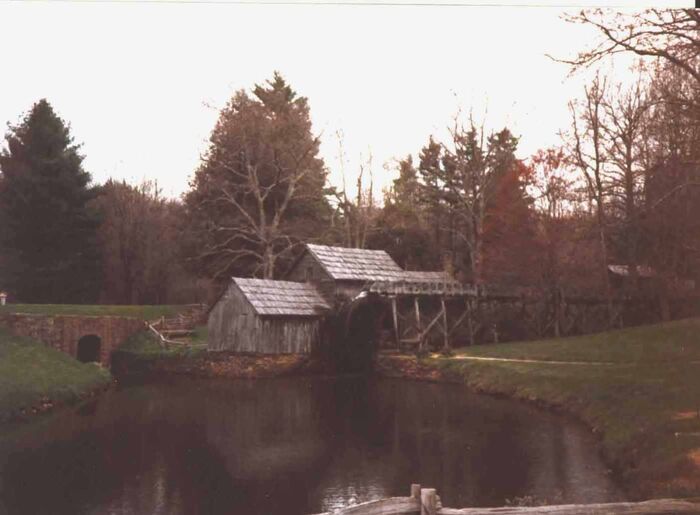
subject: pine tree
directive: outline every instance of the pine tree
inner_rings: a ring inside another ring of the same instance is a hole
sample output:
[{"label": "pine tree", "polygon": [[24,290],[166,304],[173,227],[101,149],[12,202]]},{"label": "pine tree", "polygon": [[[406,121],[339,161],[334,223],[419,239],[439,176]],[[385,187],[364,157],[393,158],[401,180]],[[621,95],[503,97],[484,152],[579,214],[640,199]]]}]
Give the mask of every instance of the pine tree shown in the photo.
[{"label": "pine tree", "polygon": [[5,282],[15,298],[24,302],[57,303],[94,301],[98,290],[99,263],[96,239],[96,232],[99,222],[89,203],[95,192],[90,186],[91,176],[82,167],[83,159],[73,141],[69,128],[46,100],[42,99],[35,104],[20,124],[10,127],[5,137],[7,145],[0,153],[0,234],[3,251],[6,255]]}]

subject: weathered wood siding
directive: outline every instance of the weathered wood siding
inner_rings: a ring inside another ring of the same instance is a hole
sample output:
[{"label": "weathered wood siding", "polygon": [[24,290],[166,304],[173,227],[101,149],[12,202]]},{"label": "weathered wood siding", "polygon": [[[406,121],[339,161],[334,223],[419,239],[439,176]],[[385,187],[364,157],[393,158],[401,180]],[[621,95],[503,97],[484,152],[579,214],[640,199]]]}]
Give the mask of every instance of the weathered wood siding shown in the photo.
[{"label": "weathered wood siding", "polygon": [[208,348],[212,351],[229,351],[245,353],[276,354],[310,354],[316,347],[320,339],[320,322],[319,318],[303,317],[259,317],[238,287],[232,283],[226,292],[210,312],[208,323]]},{"label": "weathered wood siding", "polygon": [[302,257],[289,272],[287,275],[286,280],[301,282],[309,282],[316,283],[325,280],[332,279],[326,272],[317,260],[307,251],[305,251]]},{"label": "weathered wood siding", "polygon": [[285,279],[290,281],[303,282],[309,282],[314,284],[321,295],[329,302],[333,303],[336,293],[336,283],[315,258],[306,250],[303,256],[288,273]]}]

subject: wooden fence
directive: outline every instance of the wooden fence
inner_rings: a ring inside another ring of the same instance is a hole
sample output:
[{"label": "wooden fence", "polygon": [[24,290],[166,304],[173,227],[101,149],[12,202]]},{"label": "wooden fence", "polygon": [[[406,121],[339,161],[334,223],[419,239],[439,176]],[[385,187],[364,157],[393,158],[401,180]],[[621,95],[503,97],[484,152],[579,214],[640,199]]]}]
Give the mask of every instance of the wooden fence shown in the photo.
[{"label": "wooden fence", "polygon": [[410,497],[396,497],[368,502],[351,506],[332,512],[326,512],[318,515],[399,515],[406,514],[435,515],[621,515],[657,515],[693,513],[700,514],[700,505],[697,499],[687,500],[663,499],[633,503],[629,502],[590,504],[579,504],[525,507],[470,508],[456,509],[443,507],[435,489],[422,487],[417,484],[412,484]]}]

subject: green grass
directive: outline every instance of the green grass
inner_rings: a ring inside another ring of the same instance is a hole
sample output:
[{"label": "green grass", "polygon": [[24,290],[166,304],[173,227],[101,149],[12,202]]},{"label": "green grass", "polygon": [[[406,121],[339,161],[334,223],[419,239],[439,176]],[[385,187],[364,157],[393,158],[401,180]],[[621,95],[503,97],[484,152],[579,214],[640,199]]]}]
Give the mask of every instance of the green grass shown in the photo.
[{"label": "green grass", "polygon": [[[700,362],[700,335],[700,320],[694,319],[572,338],[535,342],[489,345],[458,349],[454,358],[433,357],[422,360],[425,364],[442,369],[446,374],[459,377],[472,389],[537,402],[572,413],[600,434],[603,453],[640,495],[700,495],[700,436],[692,434],[700,432]],[[483,356],[503,358],[588,362],[615,362],[611,365],[584,364],[580,365],[459,360],[458,356]]]},{"label": "green grass", "polygon": [[81,305],[56,304],[10,304],[0,307],[0,314],[11,314],[15,313],[32,314],[57,315],[102,316],[116,316],[140,318],[146,320],[154,320],[163,316],[172,316],[183,310],[183,306],[169,305]]},{"label": "green grass", "polygon": [[119,346],[118,351],[129,353],[141,359],[148,360],[161,358],[184,357],[197,357],[206,353],[207,349],[207,344],[206,340],[207,336],[206,326],[199,326],[195,328],[193,336],[189,340],[188,345],[178,345],[170,344],[167,349],[160,346],[152,333],[147,331],[142,331],[132,336]]},{"label": "green grass", "polygon": [[109,384],[111,377],[108,371],[103,369],[96,364],[79,362],[69,355],[46,346],[32,339],[13,336],[0,327],[0,420],[5,420],[17,414],[21,409],[35,406],[43,399],[49,399],[55,404],[75,401],[88,392]]},{"label": "green grass", "polygon": [[694,360],[700,361],[700,319],[688,319],[668,323],[638,327],[577,337],[491,345],[482,345],[455,349],[455,355],[462,356],[492,357],[554,361],[608,362],[623,363],[655,363]]}]

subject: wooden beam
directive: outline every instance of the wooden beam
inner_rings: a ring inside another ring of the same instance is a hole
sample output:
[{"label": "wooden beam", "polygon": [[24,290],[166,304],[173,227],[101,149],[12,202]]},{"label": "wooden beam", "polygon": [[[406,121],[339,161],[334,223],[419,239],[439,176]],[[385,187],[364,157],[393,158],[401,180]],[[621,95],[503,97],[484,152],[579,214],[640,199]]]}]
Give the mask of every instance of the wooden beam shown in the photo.
[{"label": "wooden beam", "polygon": [[421,339],[422,341],[432,328],[439,320],[442,316],[442,309],[429,324],[426,328],[421,335]]},{"label": "wooden beam", "polygon": [[421,492],[421,485],[419,484],[411,484],[411,488],[410,490],[411,494],[410,497],[417,500],[420,500]]},{"label": "wooden beam", "polygon": [[437,515],[437,507],[436,490],[433,488],[421,488],[421,515]]},{"label": "wooden beam", "polygon": [[400,337],[398,324],[397,313],[397,304],[396,297],[391,297],[392,315],[395,340],[396,345],[397,349],[400,349]]},{"label": "wooden beam", "polygon": [[450,347],[449,342],[449,336],[447,322],[447,315],[444,296],[441,299],[441,304],[443,319],[443,350],[449,350]]},{"label": "wooden beam", "polygon": [[[458,328],[468,315],[468,307],[467,307],[457,320],[453,326],[449,331],[450,336],[457,328]],[[468,299],[466,304],[464,305],[468,305]]]},{"label": "wooden beam", "polygon": [[421,336],[422,327],[420,313],[418,296],[416,295],[414,298],[414,309],[415,313],[416,323],[417,332],[419,336],[419,351],[423,351],[423,340]]},{"label": "wooden beam", "polygon": [[471,299],[467,298],[466,301],[466,308],[468,324],[469,339],[469,343],[472,347],[475,343],[475,332],[473,316],[472,309],[472,303]]}]

